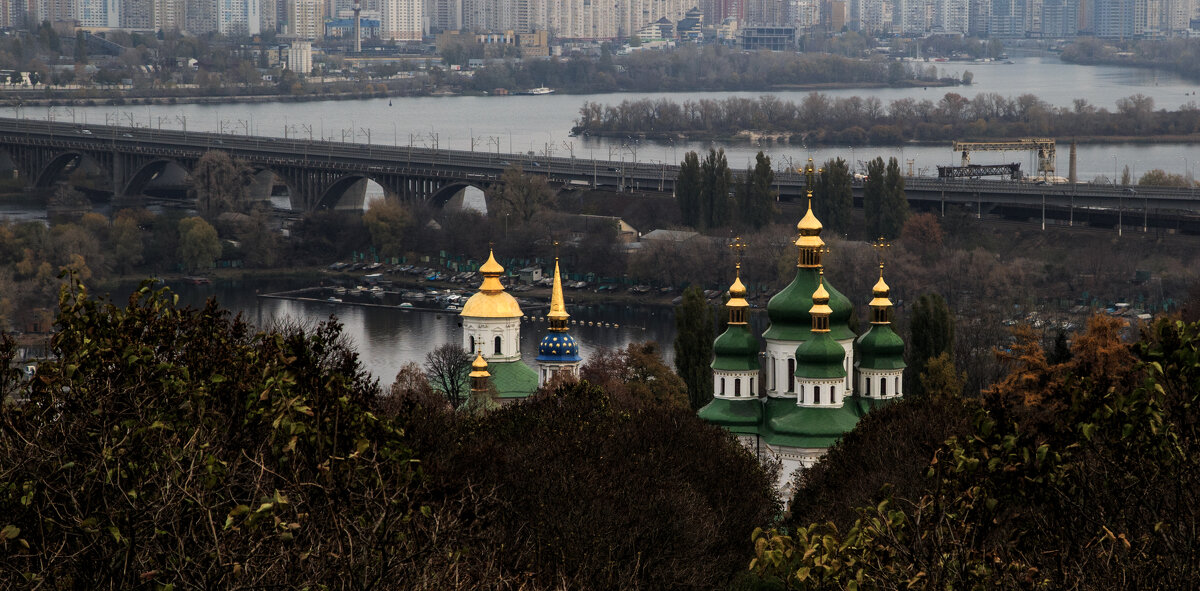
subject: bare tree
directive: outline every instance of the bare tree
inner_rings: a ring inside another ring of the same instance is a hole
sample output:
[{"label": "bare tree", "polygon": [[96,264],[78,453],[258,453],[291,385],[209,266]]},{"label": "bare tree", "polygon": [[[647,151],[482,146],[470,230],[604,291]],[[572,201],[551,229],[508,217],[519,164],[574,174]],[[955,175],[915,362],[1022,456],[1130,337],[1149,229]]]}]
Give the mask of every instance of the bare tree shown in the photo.
[{"label": "bare tree", "polygon": [[425,362],[425,371],[431,386],[443,394],[455,409],[459,408],[467,399],[469,392],[469,379],[468,372],[472,359],[466,350],[456,344],[445,344],[435,349],[426,355]]}]

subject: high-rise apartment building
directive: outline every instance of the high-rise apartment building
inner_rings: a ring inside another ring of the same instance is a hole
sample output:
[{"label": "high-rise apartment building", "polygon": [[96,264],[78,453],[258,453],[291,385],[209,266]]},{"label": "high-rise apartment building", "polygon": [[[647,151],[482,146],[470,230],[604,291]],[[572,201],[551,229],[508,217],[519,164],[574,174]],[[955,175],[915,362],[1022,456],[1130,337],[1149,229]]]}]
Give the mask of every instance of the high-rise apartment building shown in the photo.
[{"label": "high-rise apartment building", "polygon": [[1127,39],[1142,35],[1145,31],[1147,6],[1146,0],[1096,0],[1093,4],[1094,32],[1097,37],[1116,39]]},{"label": "high-rise apartment building", "polygon": [[380,5],[380,37],[384,40],[411,41],[420,41],[423,37],[423,0],[381,0]]},{"label": "high-rise apartment building", "polygon": [[120,14],[120,0],[77,0],[76,9],[76,17],[82,27],[97,28],[117,28],[121,27]]},{"label": "high-rise apartment building", "polygon": [[939,33],[968,34],[969,30],[970,7],[969,0],[934,0],[933,7],[932,30]]},{"label": "high-rise apartment building", "polygon": [[1023,37],[1025,32],[1025,0],[992,0],[991,7],[991,15],[989,29],[989,34],[994,37]]},{"label": "high-rise apartment building", "polygon": [[32,19],[37,22],[46,21],[54,22],[75,20],[76,16],[75,5],[75,0],[31,0],[28,12]]},{"label": "high-rise apartment building", "polygon": [[1043,0],[1042,7],[1042,36],[1052,38],[1062,38],[1075,36],[1078,32],[1078,13],[1079,5],[1078,0]]},{"label": "high-rise apartment building", "polygon": [[325,14],[325,0],[287,0],[289,10],[286,26],[287,36],[296,39],[318,40],[323,39]]},{"label": "high-rise apartment building", "polygon": [[186,0],[185,5],[184,29],[193,34],[201,34],[217,31],[217,0]]}]

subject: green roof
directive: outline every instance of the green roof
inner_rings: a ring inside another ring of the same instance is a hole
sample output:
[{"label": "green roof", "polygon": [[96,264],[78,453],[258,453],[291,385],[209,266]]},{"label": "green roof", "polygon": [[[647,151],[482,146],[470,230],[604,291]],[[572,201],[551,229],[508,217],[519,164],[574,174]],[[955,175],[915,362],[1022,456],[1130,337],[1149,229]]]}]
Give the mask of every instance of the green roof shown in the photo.
[{"label": "green roof", "polygon": [[[809,338],[812,322],[809,311],[813,305],[812,295],[816,290],[820,276],[817,268],[799,267],[795,279],[768,302],[767,309],[771,324],[763,336],[769,339],[788,341],[803,341]],[[849,320],[854,308],[848,299],[826,279],[825,286],[830,295],[829,305],[833,310],[830,320],[831,337],[836,340],[854,339],[856,335],[849,327]]]},{"label": "green roof", "polygon": [[846,377],[845,362],[845,349],[826,332],[814,333],[812,338],[799,345],[796,350],[796,367],[794,375],[802,378],[825,379]]},{"label": "green roof", "polygon": [[741,400],[732,400],[715,398],[698,412],[699,417],[711,423],[724,427],[733,433],[742,434],[756,434],[762,419],[762,405],[757,397],[749,397]]},{"label": "green roof", "polygon": [[803,407],[796,405],[794,399],[770,398],[765,401],[765,426],[759,432],[768,444],[802,448],[826,448],[832,446],[841,436],[854,428],[860,418],[878,403],[855,395],[844,399],[843,407],[831,408]]},{"label": "green roof", "polygon": [[728,371],[757,371],[759,367],[759,356],[760,344],[758,338],[754,336],[747,324],[729,324],[725,332],[714,341],[714,359],[711,365],[712,369]]},{"label": "green roof", "polygon": [[537,373],[520,360],[507,362],[489,362],[486,369],[491,375],[491,380],[500,398],[521,398],[531,396],[538,389],[538,377]]},{"label": "green roof", "polygon": [[877,324],[857,339],[857,347],[856,364],[861,368],[881,370],[889,370],[904,369],[906,365],[903,359],[905,345],[903,340],[888,324]]}]

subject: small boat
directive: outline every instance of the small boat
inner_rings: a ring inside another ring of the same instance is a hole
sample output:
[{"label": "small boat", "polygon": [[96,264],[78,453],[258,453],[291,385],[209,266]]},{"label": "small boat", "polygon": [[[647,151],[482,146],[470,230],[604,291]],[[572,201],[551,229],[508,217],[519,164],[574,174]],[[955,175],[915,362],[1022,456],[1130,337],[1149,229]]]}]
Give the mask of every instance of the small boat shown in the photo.
[{"label": "small boat", "polygon": [[334,297],[331,296],[326,299],[327,302],[332,303],[341,303],[344,301],[340,298]]},{"label": "small boat", "polygon": [[399,304],[398,308],[405,309],[410,309],[414,307],[412,303],[406,302]]},{"label": "small boat", "polygon": [[388,107],[389,106],[390,108],[393,104],[391,99],[389,99]]},{"label": "small boat", "polygon": [[520,94],[525,95],[537,96],[554,94],[556,90],[546,87],[542,87],[532,88],[520,93]]},{"label": "small boat", "polygon": [[334,288],[334,292],[340,295],[345,294],[347,290],[344,286],[338,286]]}]

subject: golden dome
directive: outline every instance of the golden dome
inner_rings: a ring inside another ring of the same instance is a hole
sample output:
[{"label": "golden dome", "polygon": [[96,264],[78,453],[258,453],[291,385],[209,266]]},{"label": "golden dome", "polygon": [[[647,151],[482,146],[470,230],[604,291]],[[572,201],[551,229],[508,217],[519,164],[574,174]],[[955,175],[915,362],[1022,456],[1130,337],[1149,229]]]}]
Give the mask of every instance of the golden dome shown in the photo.
[{"label": "golden dome", "polygon": [[730,287],[728,291],[730,298],[725,305],[730,308],[748,308],[749,304],[745,298],[747,294],[747,289],[740,280],[740,263],[736,266],[737,272],[735,281]]},{"label": "golden dome", "polygon": [[810,314],[814,316],[823,315],[827,316],[832,314],[832,309],[828,304],[831,296],[824,286],[823,269],[819,278],[818,286],[812,296],[814,306],[810,309]]},{"label": "golden dome", "polygon": [[487,293],[482,291],[471,296],[463,307],[460,316],[482,318],[515,318],[522,317],[523,313],[518,303],[514,297],[503,291],[496,293]]},{"label": "golden dome", "polygon": [[524,316],[515,298],[504,291],[503,285],[498,278],[504,272],[504,268],[496,262],[493,253],[489,251],[489,258],[479,269],[484,276],[479,292],[469,298],[459,315],[463,317],[488,318],[518,318]]},{"label": "golden dome", "polygon": [[797,224],[797,228],[802,236],[807,235],[812,236],[816,236],[822,231],[823,227],[821,223],[817,218],[814,213],[811,206],[811,191],[809,195],[810,198],[808,210],[802,220]]},{"label": "golden dome", "polygon": [[890,292],[890,288],[883,279],[883,266],[881,263],[880,268],[880,276],[877,282],[872,288],[874,299],[868,304],[873,307],[890,307],[892,303],[889,298]]},{"label": "golden dome", "polygon": [[471,365],[472,370],[469,376],[470,378],[490,377],[490,374],[487,370],[488,365],[486,361],[482,356],[481,353],[477,353],[477,357]]}]

